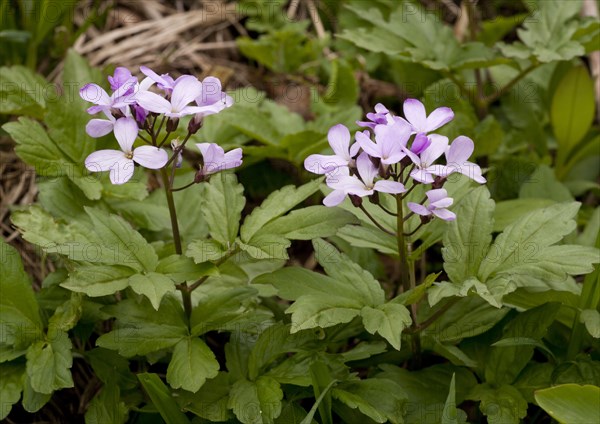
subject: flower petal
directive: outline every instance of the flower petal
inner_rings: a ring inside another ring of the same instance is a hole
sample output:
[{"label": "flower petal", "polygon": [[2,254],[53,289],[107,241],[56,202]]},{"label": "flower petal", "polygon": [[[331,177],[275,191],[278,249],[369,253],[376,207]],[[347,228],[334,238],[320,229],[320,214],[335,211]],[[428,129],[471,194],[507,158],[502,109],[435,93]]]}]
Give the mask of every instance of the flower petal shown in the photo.
[{"label": "flower petal", "polygon": [[364,152],[357,157],[356,162],[358,173],[365,185],[369,187],[373,185],[373,181],[378,172],[378,170],[372,162],[368,155]]},{"label": "flower petal", "polygon": [[97,172],[106,171],[110,169],[116,165],[121,159],[125,158],[124,153],[118,150],[100,150],[89,154],[85,160],[85,168],[92,172]]},{"label": "flower petal", "polygon": [[197,143],[196,145],[201,152],[203,157],[203,163],[206,168],[207,165],[212,167],[215,164],[223,161],[224,155],[224,150],[218,145],[214,143]]},{"label": "flower petal", "polygon": [[333,190],[332,192],[323,199],[323,204],[328,207],[333,207],[338,205],[343,202],[344,198],[345,200],[346,194],[341,190]]},{"label": "flower petal", "polygon": [[222,91],[221,81],[217,78],[212,76],[207,76],[202,82],[202,94],[195,99],[196,103],[200,106],[212,105],[224,101],[225,95]]},{"label": "flower petal", "polygon": [[439,218],[446,221],[452,221],[456,219],[456,214],[446,209],[436,209],[438,210],[433,210],[432,213]]},{"label": "flower petal", "polygon": [[468,160],[472,154],[474,150],[474,145],[473,141],[469,138],[465,136],[459,136],[454,140],[450,146],[446,155],[448,165],[449,164],[455,164],[460,165],[464,162]]},{"label": "flower petal", "polygon": [[419,100],[415,99],[406,99],[403,105],[403,109],[406,119],[412,126],[415,132],[419,133],[422,132],[427,132],[427,120],[426,111],[424,105]]},{"label": "flower petal", "polygon": [[431,144],[431,140],[423,133],[418,133],[415,137],[411,146],[410,150],[417,155],[420,154],[428,148]]},{"label": "flower petal", "polygon": [[389,113],[389,111],[383,104],[379,103],[375,105],[374,109],[376,113],[381,114],[385,114]]},{"label": "flower petal", "polygon": [[445,197],[445,198],[432,202],[430,202],[430,207],[432,207],[438,209],[446,208],[450,206],[454,203],[454,199],[450,197]]},{"label": "flower petal", "polygon": [[99,105],[108,106],[110,103],[110,97],[104,89],[98,85],[93,83],[88,83],[82,87],[79,91],[80,97],[85,100],[94,104]]},{"label": "flower petal", "polygon": [[423,205],[412,202],[408,202],[407,205],[410,210],[416,214],[423,216],[431,215],[431,211],[424,206]]},{"label": "flower petal", "polygon": [[314,154],[307,157],[304,162],[304,166],[307,171],[317,174],[324,174],[330,172],[336,168],[342,166],[347,166],[348,162],[342,158],[336,155],[326,155]]},{"label": "flower petal", "polygon": [[480,167],[477,164],[467,161],[460,165],[461,166],[455,165],[456,171],[481,184],[485,183],[487,180],[482,176],[482,172]]},{"label": "flower petal", "polygon": [[109,120],[101,119],[92,119],[87,123],[86,128],[86,133],[91,137],[96,138],[101,137],[108,134],[112,131],[114,126],[114,122]]},{"label": "flower petal", "polygon": [[172,112],[176,113],[181,111],[191,102],[202,94],[202,84],[194,76],[189,75],[187,76],[183,76],[177,79],[171,96]]},{"label": "flower petal", "polygon": [[163,167],[167,162],[169,158],[166,151],[157,147],[145,145],[136,148],[133,152],[133,160],[137,163],[146,168],[153,169],[159,169]]},{"label": "flower petal", "polygon": [[331,147],[337,156],[345,159],[350,160],[349,152],[350,138],[350,133],[347,127],[341,124],[337,124],[329,129],[328,134],[328,140]]},{"label": "flower petal", "polygon": [[444,189],[433,189],[426,192],[426,195],[428,199],[430,204],[437,202],[443,199],[448,197],[448,192]]},{"label": "flower petal", "polygon": [[151,112],[157,113],[161,114],[171,112],[172,107],[170,102],[161,96],[155,93],[148,91],[143,91],[141,90],[136,93],[135,98],[138,104],[143,108]]},{"label": "flower petal", "polygon": [[421,162],[426,165],[423,167],[428,167],[434,163],[439,157],[447,151],[448,147],[448,139],[447,137],[435,134],[433,134],[428,137],[431,141],[430,145],[420,156]]},{"label": "flower petal", "polygon": [[434,180],[430,173],[425,169],[417,168],[410,172],[411,179],[412,178],[417,181],[424,184],[430,184],[434,182]]},{"label": "flower petal", "polygon": [[134,172],[135,168],[133,160],[124,157],[118,161],[116,165],[110,169],[110,173],[109,175],[110,179],[113,184],[118,185],[126,183],[132,176]]},{"label": "flower petal", "polygon": [[223,166],[221,170],[234,168],[240,166],[242,163],[242,148],[237,148],[225,153],[224,158],[224,162]]},{"label": "flower petal", "polygon": [[136,122],[133,118],[128,117],[124,117],[117,120],[114,125],[114,133],[117,140],[121,148],[125,152],[131,152],[134,143],[137,137],[139,131],[138,126]]},{"label": "flower petal", "polygon": [[441,107],[434,110],[426,119],[426,124],[427,132],[433,131],[439,128],[449,122],[454,118],[454,114],[451,108],[445,107]]},{"label": "flower petal", "polygon": [[396,194],[405,192],[406,190],[403,184],[399,182],[387,180],[380,180],[375,183],[374,188],[375,191]]},{"label": "flower petal", "polygon": [[364,152],[373,157],[381,157],[381,153],[378,145],[373,142],[365,132],[357,132],[355,135],[355,139]]}]

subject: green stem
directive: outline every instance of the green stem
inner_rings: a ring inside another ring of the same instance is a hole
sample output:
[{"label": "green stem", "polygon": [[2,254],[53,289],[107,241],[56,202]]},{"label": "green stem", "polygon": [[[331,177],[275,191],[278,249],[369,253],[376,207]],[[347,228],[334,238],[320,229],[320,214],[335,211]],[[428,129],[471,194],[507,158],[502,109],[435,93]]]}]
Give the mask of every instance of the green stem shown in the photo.
[{"label": "green stem", "polygon": [[400,283],[397,287],[397,294],[401,285],[406,290],[410,290],[410,284],[409,267],[404,236],[403,203],[401,194],[395,195],[397,207],[397,230],[396,234],[397,240],[397,245],[399,253],[401,270],[400,268]]},{"label": "green stem", "polygon": [[391,235],[395,236],[396,234],[382,226],[362,205],[357,206],[362,210],[369,219],[381,230],[390,235]]},{"label": "green stem", "polygon": [[[182,255],[182,248],[181,239],[174,200],[170,185],[168,172],[166,167],[162,167],[160,171],[166,196],[170,217],[173,236],[175,246],[175,250],[178,255]],[[191,292],[188,288],[186,282],[178,286],[182,294],[184,309],[187,317],[190,318],[192,310],[191,296]]]}]

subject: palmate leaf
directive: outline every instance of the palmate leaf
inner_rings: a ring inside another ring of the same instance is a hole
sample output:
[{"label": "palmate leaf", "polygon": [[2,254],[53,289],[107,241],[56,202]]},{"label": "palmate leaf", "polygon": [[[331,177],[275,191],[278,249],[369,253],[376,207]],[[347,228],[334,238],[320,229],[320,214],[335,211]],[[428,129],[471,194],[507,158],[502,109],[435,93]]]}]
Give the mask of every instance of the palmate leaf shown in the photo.
[{"label": "palmate leaf", "polygon": [[396,9],[391,12],[388,21],[384,18],[381,12],[376,8],[364,9],[350,5],[346,7],[361,18],[374,25],[372,30],[359,29],[345,30],[339,37],[355,43],[360,47],[375,52],[382,52],[397,58],[403,59],[422,64],[430,69],[440,71],[460,70],[460,69],[491,66],[503,62],[502,58],[497,57],[493,50],[481,42],[470,42],[459,44],[454,36],[450,27],[441,23],[439,19],[423,19],[427,12],[416,4],[401,2]]},{"label": "palmate leaf", "polygon": [[207,379],[213,378],[217,376],[220,366],[213,353],[203,340],[196,337],[192,337],[183,339],[176,344],[173,353],[171,360],[167,369],[167,381],[173,389],[181,388],[194,393],[198,391]]},{"label": "palmate leaf", "polygon": [[526,19],[523,29],[516,30],[522,42],[517,42],[509,45],[502,43],[497,44],[505,56],[523,59],[534,57],[541,62],[548,62],[566,60],[570,60],[585,53],[584,47],[580,42],[576,41],[574,36],[581,25],[574,20],[574,16],[581,10],[581,0],[568,1],[556,0],[547,0],[536,3],[538,9],[532,19]]},{"label": "palmate leaf", "polygon": [[579,275],[591,272],[594,264],[600,260],[597,249],[591,247],[574,245],[553,245],[576,228],[574,219],[580,204],[573,202],[552,205],[526,214],[518,221],[507,227],[494,241],[481,264],[478,274],[479,281],[486,283],[491,291],[505,286],[507,293],[519,287],[531,287],[560,289],[558,285],[563,284],[563,288],[571,290],[568,280],[568,275]]},{"label": "palmate leaf", "polygon": [[509,385],[493,386],[486,383],[475,387],[469,397],[469,399],[480,401],[480,409],[487,417],[489,424],[519,424],[527,413],[527,403],[518,390],[514,387]]},{"label": "palmate leaf", "polygon": [[233,384],[230,392],[228,405],[233,411],[237,418],[244,424],[273,424],[275,419],[280,415],[282,406],[281,401],[283,397],[283,392],[278,382],[271,377],[261,376],[254,381],[240,380]]},{"label": "palmate leaf", "polygon": [[19,121],[6,123],[3,127],[15,141],[17,145],[15,151],[23,161],[35,168],[38,175],[52,177],[67,176],[91,199],[97,199],[101,197],[102,185],[96,177],[90,177],[84,167],[84,159],[95,149],[96,141],[87,135],[85,129],[86,124],[90,117],[86,112],[87,104],[78,96],[78,88],[89,82],[100,82],[100,73],[89,66],[84,59],[77,55],[74,51],[70,51],[67,56],[63,77],[63,84],[64,92],[62,96],[51,101],[47,106],[47,112],[44,117],[48,132],[38,123],[28,118],[21,117]]}]

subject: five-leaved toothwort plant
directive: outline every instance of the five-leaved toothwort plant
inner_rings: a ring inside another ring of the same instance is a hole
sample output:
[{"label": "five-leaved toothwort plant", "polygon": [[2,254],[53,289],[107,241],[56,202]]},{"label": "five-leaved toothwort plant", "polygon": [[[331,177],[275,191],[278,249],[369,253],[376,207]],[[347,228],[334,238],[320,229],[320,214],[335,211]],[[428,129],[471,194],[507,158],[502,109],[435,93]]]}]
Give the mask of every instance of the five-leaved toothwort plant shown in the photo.
[{"label": "five-leaved toothwort plant", "polygon": [[[85,160],[85,167],[92,172],[109,171],[110,181],[114,184],[123,184],[130,180],[134,173],[135,165],[160,171],[170,214],[176,254],[183,254],[173,193],[209,179],[211,175],[224,170],[240,166],[242,162],[242,152],[240,148],[225,153],[221,147],[214,143],[197,143],[202,155],[202,160],[194,179],[188,184],[179,188],[173,188],[175,168],[181,166],[183,150],[190,137],[200,129],[205,116],[218,113],[232,105],[234,100],[222,91],[221,83],[216,77],[208,77],[201,81],[191,75],[182,75],[175,79],[167,74],[159,75],[145,66],[139,70],[146,76],[141,82],[125,67],[118,67],[112,76],[108,77],[112,93],[108,93],[97,84],[89,83],[81,88],[80,96],[94,105],[87,110],[90,115],[103,114],[101,118],[92,118],[86,126],[86,133],[95,138],[113,133],[121,150],[105,149],[91,153]],[[191,287],[184,282],[177,287],[181,291],[186,314],[191,315]],[[172,135],[177,128],[180,120],[189,116],[187,136],[181,141]],[[172,151],[171,157],[163,147],[168,141]],[[135,148],[136,141],[141,144]]]},{"label": "five-leaved toothwort plant", "polygon": [[[448,107],[437,108],[428,115],[424,106],[418,99],[407,99],[404,103],[404,117],[395,116],[383,104],[376,104],[374,113],[368,113],[365,121],[357,121],[357,125],[366,129],[356,132],[352,144],[349,130],[341,125],[334,126],[328,133],[329,143],[335,154],[331,155],[314,154],[306,158],[304,165],[309,172],[326,175],[325,183],[333,190],[323,200],[324,205],[331,207],[339,205],[348,197],[354,206],[358,207],[377,228],[396,237],[400,264],[400,280],[397,285],[397,294],[400,289],[408,290],[416,288],[414,264],[411,254],[412,244],[410,238],[435,218],[447,221],[454,221],[457,215],[448,209],[454,201],[443,186],[450,174],[460,173],[479,183],[486,183],[479,165],[468,161],[474,150],[473,141],[465,136],[457,137],[450,145],[448,137],[433,133],[454,118],[454,112]],[[364,197],[397,220],[395,231],[385,227],[363,204]],[[419,185],[427,187],[421,202],[408,202],[408,195]],[[380,196],[393,196],[396,208],[390,209]],[[417,306],[412,304],[413,323],[416,322]],[[409,227],[409,219],[418,219]],[[443,156],[446,163],[438,163]],[[415,228],[409,232],[406,228]]]}]

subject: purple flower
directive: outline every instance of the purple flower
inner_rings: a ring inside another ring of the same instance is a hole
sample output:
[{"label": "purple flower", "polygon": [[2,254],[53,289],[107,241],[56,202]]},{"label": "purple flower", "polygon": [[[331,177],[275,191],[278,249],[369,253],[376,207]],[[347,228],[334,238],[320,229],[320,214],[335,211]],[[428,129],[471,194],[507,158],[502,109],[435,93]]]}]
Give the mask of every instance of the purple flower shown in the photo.
[{"label": "purple flower", "polygon": [[115,125],[116,120],[111,113],[107,111],[102,111],[108,119],[91,119],[86,125],[86,133],[91,137],[96,138],[101,137],[108,134],[113,131],[114,123]]},{"label": "purple flower", "polygon": [[446,209],[453,204],[453,199],[449,197],[445,189],[435,189],[433,190],[429,190],[426,194],[429,204],[430,205],[426,206],[412,202],[408,202],[407,206],[413,213],[423,216],[433,215],[439,218],[448,221],[456,220],[456,215],[452,212]]},{"label": "purple flower", "polygon": [[379,103],[375,107],[375,113],[367,113],[366,116],[370,122],[364,121],[356,121],[357,126],[366,127],[373,129],[378,125],[384,125],[388,123],[388,121],[389,111],[383,104]]},{"label": "purple flower", "polygon": [[92,106],[86,110],[90,114],[95,114],[101,111],[110,112],[111,109],[119,109],[124,108],[136,101],[134,97],[137,86],[137,81],[130,80],[120,86],[109,96],[105,90],[97,84],[89,83],[83,86],[79,92],[81,98],[87,101],[96,104]]},{"label": "purple flower", "polygon": [[406,155],[405,151],[405,147],[411,134],[411,127],[404,122],[395,119],[390,125],[377,125],[375,128],[375,143],[364,133],[358,132],[355,137],[361,148],[369,155],[376,158],[380,158],[382,163],[387,165],[396,163],[403,159]]},{"label": "purple flower", "polygon": [[[148,77],[144,80],[148,86],[153,85],[151,84],[156,83],[159,88],[164,91],[168,94],[171,94],[175,84],[175,80],[167,74],[159,75],[149,68],[145,66],[141,66],[140,69],[143,74]],[[147,81],[149,79],[152,83]]]},{"label": "purple flower", "polygon": [[222,91],[221,81],[217,77],[208,76],[202,82],[202,93],[195,99],[196,104],[204,110],[196,115],[201,117],[217,113],[233,105],[233,98]]},{"label": "purple flower", "polygon": [[372,195],[375,191],[395,194],[405,192],[405,188],[403,184],[395,181],[385,180],[373,181],[378,174],[378,169],[372,162],[367,153],[363,152],[358,157],[356,161],[358,176],[354,175],[344,175],[338,178],[328,178],[326,182],[329,187],[334,189],[334,193],[332,193],[324,199],[325,206],[335,206],[344,200],[340,193],[350,194],[362,197]]},{"label": "purple flower", "polygon": [[203,157],[203,163],[201,167],[200,174],[206,176],[228,169],[240,166],[242,163],[242,148],[237,148],[225,153],[223,149],[218,145],[214,143],[197,143],[196,145],[201,152]]},{"label": "purple flower", "polygon": [[202,94],[202,84],[194,77],[190,75],[185,75],[178,78],[175,82],[172,92],[170,101],[159,95],[150,91],[140,90],[136,95],[136,100],[139,106],[151,112],[162,114],[172,118],[179,118],[183,116],[195,114],[203,111],[202,108],[195,106],[189,106],[189,104]]},{"label": "purple flower", "polygon": [[448,138],[437,134],[433,134],[428,137],[424,136],[425,138],[429,138],[430,142],[429,146],[422,151],[420,155],[417,155],[410,150],[405,148],[405,152],[411,159],[416,168],[412,170],[410,174],[413,179],[424,184],[430,184],[434,182],[432,175],[438,175],[439,169],[435,166],[433,164],[441,155],[445,153],[448,147]]},{"label": "purple flower", "polygon": [[127,68],[123,67],[117,67],[114,72],[114,76],[108,76],[108,80],[111,86],[111,88],[114,92],[116,90],[125,84],[137,84],[137,78],[133,76]]},{"label": "purple flower", "polygon": [[358,153],[359,147],[358,142],[350,146],[351,137],[348,128],[341,123],[330,128],[328,135],[328,141],[335,155],[328,155],[314,154],[307,157],[304,162],[305,169],[312,173],[321,174],[328,174],[340,167],[347,167],[353,162],[353,158]]},{"label": "purple flower", "polygon": [[436,175],[446,177],[456,171],[481,184],[485,183],[486,179],[482,175],[481,168],[476,164],[468,161],[474,150],[474,144],[472,140],[465,136],[460,136],[455,139],[445,153],[447,165],[437,165],[433,167],[432,172]]},{"label": "purple flower", "polygon": [[429,133],[439,128],[449,122],[454,118],[454,113],[450,108],[444,107],[436,108],[428,117],[423,103],[416,99],[406,99],[403,108],[406,121],[411,125],[413,133]]},{"label": "purple flower", "polygon": [[138,127],[134,119],[129,117],[124,117],[117,120],[114,125],[114,134],[122,150],[100,150],[93,153],[88,156],[85,161],[86,168],[91,172],[110,171],[110,179],[113,184],[122,184],[128,181],[134,173],[134,162],[151,169],[158,169],[164,166],[168,160],[168,155],[166,151],[153,146],[141,146],[131,150],[138,134]]}]

